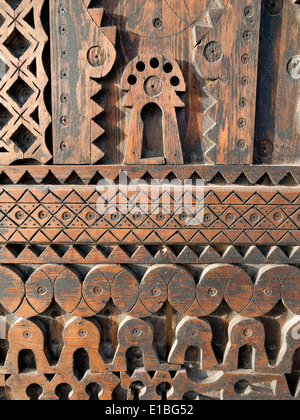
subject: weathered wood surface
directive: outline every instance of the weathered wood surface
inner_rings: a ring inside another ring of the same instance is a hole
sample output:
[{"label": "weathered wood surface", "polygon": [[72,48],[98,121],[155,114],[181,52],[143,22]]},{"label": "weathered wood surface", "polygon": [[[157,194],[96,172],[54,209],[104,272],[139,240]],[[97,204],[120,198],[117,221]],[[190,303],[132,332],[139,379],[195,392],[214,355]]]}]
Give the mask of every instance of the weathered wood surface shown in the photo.
[{"label": "weathered wood surface", "polygon": [[[0,0],[0,400],[37,400],[300,400],[300,221],[299,110],[299,1],[290,0],[128,0]],[[155,179],[165,185],[159,196],[124,189],[129,182],[150,186]],[[173,181],[190,183],[189,191],[176,192],[166,186]],[[105,198],[99,181],[109,178],[114,189]],[[182,197],[190,196],[189,206],[182,205]],[[123,210],[136,199],[132,211]],[[166,194],[168,211],[163,214]]]}]

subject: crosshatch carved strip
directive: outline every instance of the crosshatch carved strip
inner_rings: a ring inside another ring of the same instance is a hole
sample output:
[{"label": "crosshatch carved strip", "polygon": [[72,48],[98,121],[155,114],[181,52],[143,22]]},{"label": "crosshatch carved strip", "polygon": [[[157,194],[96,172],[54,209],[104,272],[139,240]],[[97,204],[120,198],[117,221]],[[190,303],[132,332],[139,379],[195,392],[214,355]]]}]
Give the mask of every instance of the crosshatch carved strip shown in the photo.
[{"label": "crosshatch carved strip", "polygon": [[[114,244],[233,244],[299,245],[299,235],[300,213],[298,206],[300,191],[295,187],[279,187],[272,189],[262,186],[254,188],[246,187],[203,187],[203,196],[197,197],[197,191],[192,188],[190,192],[192,199],[190,205],[186,207],[186,190],[174,199],[176,193],[170,189],[164,193],[159,200],[151,195],[151,190],[145,192],[140,188],[134,192],[125,190],[117,186],[109,197],[102,192],[92,187],[33,187],[29,189],[21,187],[8,187],[1,191],[1,204],[0,239],[4,244],[7,240],[16,243],[62,243],[71,244],[75,241],[79,244],[99,243]],[[168,199],[169,213],[163,213],[166,195]]]}]

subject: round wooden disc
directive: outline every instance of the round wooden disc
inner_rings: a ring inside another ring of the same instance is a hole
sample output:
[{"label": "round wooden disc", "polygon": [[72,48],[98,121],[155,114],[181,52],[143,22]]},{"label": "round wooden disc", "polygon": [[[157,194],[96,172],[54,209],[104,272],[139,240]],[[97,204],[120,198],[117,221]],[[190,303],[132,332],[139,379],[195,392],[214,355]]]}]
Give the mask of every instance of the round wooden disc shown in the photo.
[{"label": "round wooden disc", "polygon": [[78,274],[71,270],[65,267],[59,267],[60,271],[56,279],[54,288],[55,298],[56,302],[60,305],[62,309],[68,313],[72,313],[76,309],[79,304],[81,300],[82,294],[82,287],[79,278]]},{"label": "round wooden disc", "polygon": [[169,284],[169,300],[174,309],[181,313],[185,313],[193,304],[195,300],[196,296],[196,286],[195,281],[193,277],[190,272],[185,269],[179,267],[177,273],[173,277]]},{"label": "round wooden disc", "polygon": [[281,298],[281,282],[279,277],[276,273],[276,267],[266,270],[264,269],[259,272],[256,282],[254,286],[254,295],[255,301],[262,314],[266,314],[274,308]]},{"label": "round wooden disc", "polygon": [[299,315],[300,313],[300,270],[294,267],[289,267],[287,271],[287,276],[285,282],[283,286],[282,298],[283,302],[288,309],[294,313]]}]

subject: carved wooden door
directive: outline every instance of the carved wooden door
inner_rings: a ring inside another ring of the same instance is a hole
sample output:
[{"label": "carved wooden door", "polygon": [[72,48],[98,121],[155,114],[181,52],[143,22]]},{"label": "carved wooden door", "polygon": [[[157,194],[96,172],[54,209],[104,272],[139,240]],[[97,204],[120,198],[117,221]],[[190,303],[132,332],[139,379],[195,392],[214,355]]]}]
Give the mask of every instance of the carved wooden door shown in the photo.
[{"label": "carved wooden door", "polygon": [[289,0],[0,0],[0,399],[104,399],[108,400],[299,399],[300,383],[300,235],[299,42],[300,1]]}]

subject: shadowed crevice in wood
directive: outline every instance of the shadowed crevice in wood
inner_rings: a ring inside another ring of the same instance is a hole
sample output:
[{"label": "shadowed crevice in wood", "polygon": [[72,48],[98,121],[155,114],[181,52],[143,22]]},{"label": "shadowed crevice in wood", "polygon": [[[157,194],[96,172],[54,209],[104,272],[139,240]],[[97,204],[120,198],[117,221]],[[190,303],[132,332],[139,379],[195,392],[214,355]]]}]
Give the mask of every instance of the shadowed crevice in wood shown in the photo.
[{"label": "shadowed crevice in wood", "polygon": [[139,347],[130,347],[126,352],[126,364],[128,373],[131,374],[137,369],[142,368],[144,365],[144,355],[142,349]]},{"label": "shadowed crevice in wood", "polygon": [[77,349],[73,356],[73,371],[78,380],[81,380],[89,369],[90,369],[90,361],[88,352],[84,349]]},{"label": "shadowed crevice in wood", "polygon": [[238,369],[250,370],[253,369],[253,359],[255,356],[255,351],[251,346],[245,345],[239,349],[239,356],[238,365]]},{"label": "shadowed crevice in wood", "polygon": [[164,143],[163,134],[163,114],[161,109],[157,104],[149,103],[142,109],[141,116],[144,126],[143,134],[143,138],[142,159],[153,158],[158,157],[163,158],[164,154],[163,141]]},{"label": "shadowed crevice in wood", "polygon": [[34,352],[31,350],[22,350],[19,352],[18,359],[18,365],[19,373],[27,373],[32,372],[37,370],[36,358]]}]

